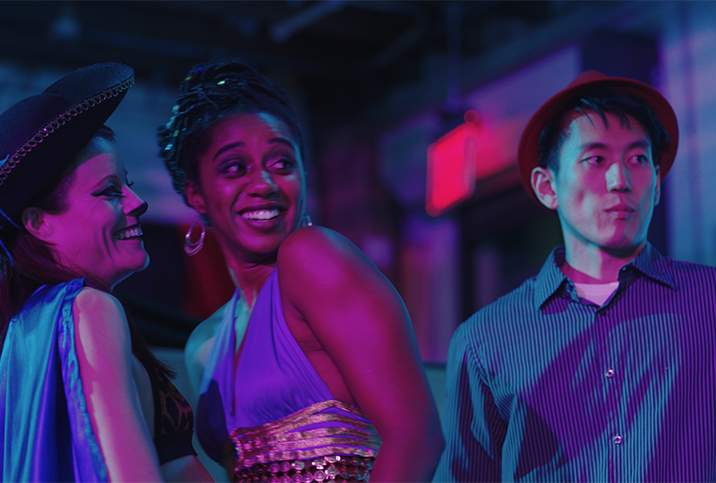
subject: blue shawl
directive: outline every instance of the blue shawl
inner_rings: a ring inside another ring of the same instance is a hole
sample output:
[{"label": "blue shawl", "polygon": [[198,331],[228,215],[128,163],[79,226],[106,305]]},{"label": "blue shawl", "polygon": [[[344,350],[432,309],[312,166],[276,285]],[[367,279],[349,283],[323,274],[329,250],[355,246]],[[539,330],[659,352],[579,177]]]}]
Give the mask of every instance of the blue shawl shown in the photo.
[{"label": "blue shawl", "polygon": [[30,297],[21,310],[10,322],[0,358],[0,426],[3,436],[0,445],[0,473],[4,482],[19,481],[107,481],[107,469],[97,440],[92,428],[84,395],[76,350],[72,308],[74,300],[83,286],[83,279],[78,279],[67,283],[41,287]]}]

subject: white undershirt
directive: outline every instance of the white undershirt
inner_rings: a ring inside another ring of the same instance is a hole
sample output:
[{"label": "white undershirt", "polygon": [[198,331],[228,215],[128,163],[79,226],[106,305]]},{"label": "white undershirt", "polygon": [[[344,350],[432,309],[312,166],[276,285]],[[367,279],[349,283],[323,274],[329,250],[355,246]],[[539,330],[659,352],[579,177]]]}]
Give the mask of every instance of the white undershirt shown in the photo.
[{"label": "white undershirt", "polygon": [[618,280],[617,282],[605,283],[574,283],[579,297],[595,304],[601,307],[617,289],[619,284]]}]

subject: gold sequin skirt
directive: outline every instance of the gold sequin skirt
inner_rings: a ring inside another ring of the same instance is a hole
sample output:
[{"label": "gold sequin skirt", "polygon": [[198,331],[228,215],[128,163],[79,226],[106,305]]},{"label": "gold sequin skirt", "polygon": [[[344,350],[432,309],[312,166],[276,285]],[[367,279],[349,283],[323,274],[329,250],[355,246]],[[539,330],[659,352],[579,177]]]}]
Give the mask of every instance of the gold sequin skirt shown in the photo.
[{"label": "gold sequin skirt", "polygon": [[330,481],[367,482],[381,442],[376,430],[358,409],[341,401],[331,400],[317,403],[279,420],[252,428],[236,428],[231,432],[225,448],[222,464],[233,481],[248,482],[304,483]]},{"label": "gold sequin skirt", "polygon": [[244,468],[235,473],[235,481],[240,483],[255,482],[286,483],[305,483],[330,481],[341,482],[368,482],[375,457],[370,457],[330,455],[324,457],[302,460],[298,459],[290,461],[273,462],[268,464],[257,464],[248,468]]}]

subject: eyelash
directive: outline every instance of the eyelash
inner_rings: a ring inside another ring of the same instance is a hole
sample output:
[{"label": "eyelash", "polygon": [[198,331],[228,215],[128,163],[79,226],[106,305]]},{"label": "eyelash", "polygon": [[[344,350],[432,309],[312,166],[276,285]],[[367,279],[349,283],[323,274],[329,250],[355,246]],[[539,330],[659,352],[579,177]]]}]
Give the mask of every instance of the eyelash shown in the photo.
[{"label": "eyelash", "polygon": [[[220,166],[219,171],[224,174],[239,175],[243,174],[248,168],[243,162],[233,161]],[[270,167],[280,172],[283,171],[290,171],[294,169],[296,165],[296,161],[288,157],[284,157],[270,164]]]},{"label": "eyelash", "polygon": [[224,174],[230,174],[235,175],[241,172],[246,170],[246,166],[241,162],[236,161],[232,161],[225,164],[220,167],[219,171]]},{"label": "eyelash", "polygon": [[275,169],[284,170],[289,170],[291,169],[295,166],[296,162],[289,158],[281,158],[272,165]]},{"label": "eyelash", "polygon": [[115,187],[114,186],[110,186],[101,192],[100,195],[103,196],[110,198],[120,197],[124,197],[125,196],[123,192]]}]

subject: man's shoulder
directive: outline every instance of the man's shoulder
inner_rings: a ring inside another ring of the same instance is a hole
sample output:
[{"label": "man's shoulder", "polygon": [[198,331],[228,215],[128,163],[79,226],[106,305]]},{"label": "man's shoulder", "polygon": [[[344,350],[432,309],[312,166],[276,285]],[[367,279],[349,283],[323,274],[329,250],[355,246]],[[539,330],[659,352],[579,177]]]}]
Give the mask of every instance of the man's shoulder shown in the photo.
[{"label": "man's shoulder", "polygon": [[716,266],[707,265],[703,264],[666,258],[670,265],[673,270],[679,271],[687,273],[696,273],[700,272],[708,275],[716,276]]},{"label": "man's shoulder", "polygon": [[494,323],[495,319],[518,321],[522,319],[518,315],[530,312],[535,308],[535,291],[538,283],[537,276],[533,276],[526,280],[519,286],[513,290],[501,296],[494,301],[481,308],[474,313],[461,325],[478,325],[486,323]]},{"label": "man's shoulder", "polygon": [[666,264],[665,268],[667,272],[673,275],[678,286],[701,286],[712,287],[716,286],[716,267],[697,263],[676,260],[669,258],[664,258],[662,263]]}]

